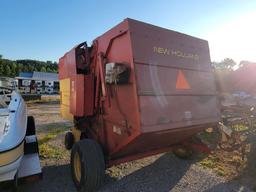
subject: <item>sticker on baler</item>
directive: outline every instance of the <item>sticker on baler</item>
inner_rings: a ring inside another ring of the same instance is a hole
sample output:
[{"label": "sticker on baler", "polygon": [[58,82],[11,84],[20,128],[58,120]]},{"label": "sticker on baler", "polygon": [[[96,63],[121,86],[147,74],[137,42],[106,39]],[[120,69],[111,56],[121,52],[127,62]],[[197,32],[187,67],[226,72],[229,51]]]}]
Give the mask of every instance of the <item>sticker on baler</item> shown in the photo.
[{"label": "sticker on baler", "polygon": [[189,84],[184,75],[184,73],[180,70],[179,69],[176,83],[176,89],[191,89],[190,85]]},{"label": "sticker on baler", "polygon": [[114,125],[113,128],[113,132],[119,135],[123,134],[122,133],[122,132],[121,128]]}]

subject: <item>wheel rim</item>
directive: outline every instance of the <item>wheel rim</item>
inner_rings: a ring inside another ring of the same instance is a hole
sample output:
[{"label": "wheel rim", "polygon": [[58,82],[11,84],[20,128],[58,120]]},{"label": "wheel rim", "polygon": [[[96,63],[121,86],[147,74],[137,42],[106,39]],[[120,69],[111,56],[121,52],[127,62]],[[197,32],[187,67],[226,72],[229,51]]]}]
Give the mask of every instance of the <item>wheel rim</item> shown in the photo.
[{"label": "wheel rim", "polygon": [[77,181],[80,182],[81,178],[81,164],[80,157],[77,151],[74,156],[74,170],[75,176]]}]

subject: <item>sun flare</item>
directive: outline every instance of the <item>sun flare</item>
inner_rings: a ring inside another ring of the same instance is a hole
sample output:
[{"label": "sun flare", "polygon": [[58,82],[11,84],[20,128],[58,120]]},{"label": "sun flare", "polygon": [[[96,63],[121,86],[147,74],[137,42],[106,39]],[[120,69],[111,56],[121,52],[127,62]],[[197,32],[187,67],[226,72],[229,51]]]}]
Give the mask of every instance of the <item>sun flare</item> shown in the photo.
[{"label": "sun flare", "polygon": [[231,22],[224,25],[208,34],[207,38],[209,42],[211,53],[211,57],[213,61],[219,61],[227,57],[234,59],[236,62],[240,62],[241,60],[256,61],[256,55],[255,51],[256,41],[256,27],[255,22],[256,16],[256,12],[254,13],[249,13]]}]

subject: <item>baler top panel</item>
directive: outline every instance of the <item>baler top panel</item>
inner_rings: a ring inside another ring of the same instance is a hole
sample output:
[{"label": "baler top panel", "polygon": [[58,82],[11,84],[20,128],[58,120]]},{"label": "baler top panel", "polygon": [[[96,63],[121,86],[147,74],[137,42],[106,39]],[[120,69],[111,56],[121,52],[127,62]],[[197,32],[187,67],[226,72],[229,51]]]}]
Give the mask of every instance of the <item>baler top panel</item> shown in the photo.
[{"label": "baler top panel", "polygon": [[132,45],[134,61],[138,63],[162,66],[174,67],[204,71],[210,71],[211,69],[209,53],[208,42],[207,41],[190,36],[177,32],[158,27],[148,24],[132,20],[129,20],[129,27],[132,38]]}]

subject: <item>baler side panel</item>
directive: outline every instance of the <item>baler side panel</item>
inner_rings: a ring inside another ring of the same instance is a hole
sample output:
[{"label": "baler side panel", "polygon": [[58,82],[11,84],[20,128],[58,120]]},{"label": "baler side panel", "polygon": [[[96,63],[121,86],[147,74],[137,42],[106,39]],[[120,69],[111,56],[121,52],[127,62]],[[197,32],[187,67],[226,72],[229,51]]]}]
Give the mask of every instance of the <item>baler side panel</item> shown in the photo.
[{"label": "baler side panel", "polygon": [[59,65],[60,93],[61,91],[61,103],[62,115],[65,119],[69,120],[73,120],[73,117],[81,117],[93,115],[94,111],[93,105],[94,99],[94,79],[93,74],[86,75],[84,74],[78,74],[77,70],[76,55],[76,47],[75,47],[64,55],[60,60]]},{"label": "baler side panel", "polygon": [[[108,63],[115,62],[124,64],[129,67],[131,72],[130,79],[128,84],[120,85],[106,85],[107,89],[107,99],[106,97],[104,112],[105,110],[104,121],[104,126],[107,141],[107,150],[110,154],[117,150],[127,143],[134,137],[138,134],[140,122],[138,111],[137,96],[134,73],[134,69],[133,60],[130,41],[130,35],[128,29],[127,23],[123,21],[122,25],[119,25],[103,35],[98,39],[99,48],[98,52],[103,52],[108,50],[107,61]],[[109,44],[112,38],[113,40],[110,46]],[[98,126],[100,124],[94,124],[94,126]],[[102,140],[101,143],[106,143]]]},{"label": "baler side panel", "polygon": [[84,96],[82,97],[85,97],[84,104],[84,115],[89,116],[93,115],[94,113],[94,106],[93,108],[94,104],[94,75],[92,74],[88,74],[90,75],[85,75],[84,78],[85,79]]},{"label": "baler side panel", "polygon": [[59,71],[58,69],[59,74],[58,74],[60,82],[60,96],[61,114],[63,118],[68,120],[73,121],[73,115],[70,111],[70,100],[71,94],[70,96],[71,83],[71,79],[70,79],[72,75],[75,71],[73,67],[69,64],[70,62],[69,56],[74,50],[69,51],[71,52],[66,53],[63,57],[59,59],[59,67],[58,65]]},{"label": "baler side panel", "polygon": [[62,117],[66,119],[71,121],[73,120],[73,116],[70,112],[70,79],[68,78],[64,78],[66,79],[60,79],[60,92],[61,104],[60,109],[61,107],[61,113]]},{"label": "baler side panel", "polygon": [[[216,87],[215,87],[213,74],[212,72],[198,71],[174,68],[161,66],[149,65],[145,65],[136,63],[136,69],[138,81],[138,95],[166,95],[164,96],[173,95],[206,95],[204,96],[211,95],[216,95]],[[180,73],[182,73],[183,77],[187,83],[189,87],[179,88],[177,83],[179,80]]]},{"label": "baler side panel", "polygon": [[[193,126],[210,123],[217,122],[219,117],[217,113],[218,109],[216,104],[217,100],[216,96],[141,96],[141,122],[143,131],[147,132],[150,131],[163,131],[167,129],[172,129],[180,127]],[[150,128],[149,126],[155,126],[155,129]]]},{"label": "baler side panel", "polygon": [[76,74],[76,75],[71,77],[70,100],[70,113],[74,115],[79,117],[83,117],[85,114],[85,109],[84,104],[86,96],[85,93],[85,76],[82,74]]}]

